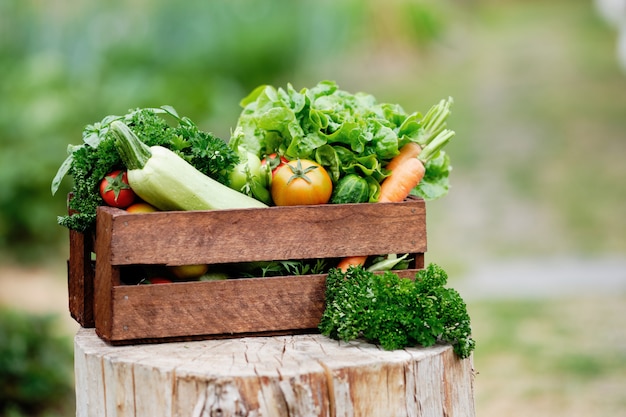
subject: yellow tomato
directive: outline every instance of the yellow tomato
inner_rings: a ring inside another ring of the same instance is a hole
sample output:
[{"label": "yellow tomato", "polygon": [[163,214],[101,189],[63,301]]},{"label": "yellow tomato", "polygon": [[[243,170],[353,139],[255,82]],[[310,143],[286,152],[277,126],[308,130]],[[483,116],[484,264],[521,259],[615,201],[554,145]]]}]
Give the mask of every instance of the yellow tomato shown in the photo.
[{"label": "yellow tomato", "polygon": [[208,265],[204,264],[196,264],[194,265],[184,265],[168,266],[168,270],[178,279],[183,280],[197,279],[203,275],[208,271]]}]

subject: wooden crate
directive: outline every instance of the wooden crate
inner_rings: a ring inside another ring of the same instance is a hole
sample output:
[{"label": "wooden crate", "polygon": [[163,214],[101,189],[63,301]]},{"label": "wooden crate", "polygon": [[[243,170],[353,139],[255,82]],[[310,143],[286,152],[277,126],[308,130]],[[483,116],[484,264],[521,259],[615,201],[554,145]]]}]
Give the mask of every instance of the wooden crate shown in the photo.
[{"label": "wooden crate", "polygon": [[183,282],[154,285],[122,285],[120,271],[133,265],[157,265],[216,264],[272,260],[336,258],[352,255],[375,255],[393,253],[410,253],[414,260],[409,270],[402,271],[399,275],[411,277],[423,267],[426,248],[426,214],[424,201],[415,197],[399,203],[327,205],[208,211],[164,212],[133,214],[110,207],[98,207],[95,236],[70,231],[70,255],[68,273],[70,313],[84,327],[94,327],[101,338],[112,344],[120,344],[201,339],[249,335],[292,334],[316,331],[324,308],[325,275],[316,275],[231,279],[223,281]]}]

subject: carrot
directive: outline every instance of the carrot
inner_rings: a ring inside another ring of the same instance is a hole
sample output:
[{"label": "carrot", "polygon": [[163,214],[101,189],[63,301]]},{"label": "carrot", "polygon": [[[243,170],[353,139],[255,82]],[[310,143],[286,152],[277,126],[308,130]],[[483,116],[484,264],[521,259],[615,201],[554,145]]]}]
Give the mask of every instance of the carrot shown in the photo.
[{"label": "carrot", "polygon": [[[421,149],[416,157],[404,156],[402,152],[389,162],[392,163],[396,158],[403,159],[391,172],[389,176],[382,181],[378,202],[401,202],[410,194],[411,190],[417,186],[423,178],[425,174],[425,164],[443,148],[456,133],[449,130],[443,130],[424,147],[425,148]],[[411,153],[415,148],[407,150],[405,155]],[[404,145],[402,149],[403,149],[409,145]]]},{"label": "carrot", "polygon": [[[445,113],[445,117],[436,113],[432,113],[438,117],[437,124],[442,126],[437,130],[433,129],[423,148],[418,144],[411,142],[403,146],[398,154],[384,167],[392,172],[382,183],[378,202],[401,202],[409,196],[412,189],[418,185],[425,175],[425,164],[443,148],[456,133],[443,127],[443,121],[447,115],[449,105],[451,101],[446,102],[442,101],[440,112]],[[344,274],[350,266],[363,266],[367,260],[367,256],[350,256],[341,260],[337,266]]]},{"label": "carrot", "polygon": [[382,182],[381,187],[379,202],[401,202],[408,196],[413,188],[416,187],[425,175],[425,168],[423,162],[416,158],[410,158],[403,162],[392,171],[391,175]]},{"label": "carrot", "polygon": [[351,266],[362,266],[364,265],[366,260],[367,260],[367,256],[351,256],[342,259],[337,266],[341,271],[345,273],[349,268]]},{"label": "carrot", "polygon": [[[415,152],[415,147],[410,148],[393,158],[390,163],[399,158],[404,160],[398,159],[397,165],[389,176],[382,182],[381,187],[379,202],[401,202],[409,195],[411,191],[421,180],[425,173],[425,168],[423,163],[416,156],[407,156],[411,151]],[[342,259],[337,266],[344,273],[348,270],[350,266],[363,266],[367,260],[368,256],[351,256]],[[415,144],[416,147],[420,149],[419,145]],[[406,144],[402,149],[406,148]]]},{"label": "carrot", "polygon": [[389,162],[385,167],[386,170],[392,171],[397,168],[400,164],[409,159],[418,157],[423,148],[418,144],[414,142],[409,142],[402,147],[399,154],[392,158]]},{"label": "carrot", "polygon": [[[423,163],[418,159],[414,157],[410,157],[397,166],[390,176],[385,179],[381,185],[381,190],[378,202],[401,202],[408,196],[410,192],[421,180],[426,172]],[[367,256],[350,256],[342,259],[337,266],[344,273],[352,266],[363,266],[368,258]]]}]

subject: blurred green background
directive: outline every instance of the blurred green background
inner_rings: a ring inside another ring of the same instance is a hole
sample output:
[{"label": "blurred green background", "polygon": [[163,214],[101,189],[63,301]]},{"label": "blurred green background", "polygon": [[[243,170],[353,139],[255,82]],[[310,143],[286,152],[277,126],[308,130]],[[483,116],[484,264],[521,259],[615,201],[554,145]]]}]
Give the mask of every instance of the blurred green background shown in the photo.
[{"label": "blurred green background", "polygon": [[[236,0],[225,2],[143,0],[96,2],[6,0],[0,3],[0,294],[3,318],[17,313],[37,322],[52,314],[56,321],[43,319],[63,340],[51,340],[44,334],[32,344],[32,333],[4,325],[0,332],[0,347],[22,346],[11,351],[23,367],[2,366],[0,377],[27,387],[33,376],[25,371],[35,360],[27,345],[60,344],[70,352],[74,325],[68,318],[64,271],[68,248],[67,231],[56,224],[56,216],[65,213],[65,196],[72,184],[68,177],[56,197],[50,195],[50,182],[66,155],[67,144],[80,144],[82,128],[110,114],[123,114],[130,108],[169,104],[207,130],[227,139],[239,113],[238,101],[259,84],[308,88],[324,78],[336,81],[344,90],[372,92],[380,101],[399,103],[408,111],[422,110],[450,95],[455,101],[449,126],[458,133],[448,148],[454,167],[450,195],[428,204],[428,261],[440,263],[451,275],[451,284],[466,289],[478,343],[475,356],[477,415],[613,416],[626,414],[626,338],[623,323],[626,282],[626,165],[621,158],[626,154],[626,75],[616,56],[618,29],[601,18],[592,0],[519,1],[459,0],[353,0],[308,2]],[[7,415],[71,415],[71,398],[34,391],[43,404],[40,410],[21,408],[22,400],[0,395],[0,413]],[[71,357],[59,353],[58,369],[71,391]],[[546,291],[546,285],[558,272],[567,275]],[[582,261],[578,276],[565,268]],[[532,267],[513,273],[520,259]],[[527,287],[523,296],[515,292],[522,280]]]}]

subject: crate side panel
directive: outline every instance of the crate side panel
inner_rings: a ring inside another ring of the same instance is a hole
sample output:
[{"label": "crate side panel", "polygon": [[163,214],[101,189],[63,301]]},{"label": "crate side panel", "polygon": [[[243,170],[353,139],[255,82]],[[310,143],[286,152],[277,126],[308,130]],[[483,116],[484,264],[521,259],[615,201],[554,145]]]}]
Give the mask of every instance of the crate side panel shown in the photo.
[{"label": "crate side panel", "polygon": [[206,212],[169,212],[138,214],[122,214],[120,210],[115,211],[111,250],[111,262],[116,265],[165,263],[170,264],[219,263],[308,258],[328,258],[355,255],[371,255],[389,253],[417,253],[426,251],[426,230],[425,205],[421,199],[401,203],[275,207],[264,209],[225,210]]},{"label": "crate side panel", "polygon": [[70,229],[69,236],[68,282],[68,303],[70,314],[82,327],[94,327],[93,307],[94,289],[94,277],[95,273],[94,268],[91,262],[91,254],[92,250],[91,233],[83,233]]},{"label": "crate side panel", "polygon": [[222,281],[130,286],[117,286],[113,288],[113,303],[111,341],[166,338],[188,336],[265,332],[281,330],[312,329],[318,326],[324,307],[324,275],[312,276],[248,279]]}]

